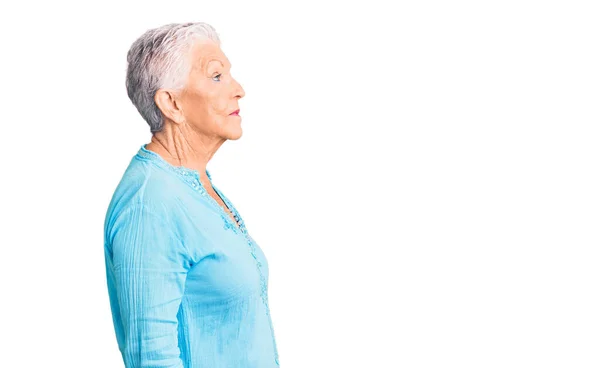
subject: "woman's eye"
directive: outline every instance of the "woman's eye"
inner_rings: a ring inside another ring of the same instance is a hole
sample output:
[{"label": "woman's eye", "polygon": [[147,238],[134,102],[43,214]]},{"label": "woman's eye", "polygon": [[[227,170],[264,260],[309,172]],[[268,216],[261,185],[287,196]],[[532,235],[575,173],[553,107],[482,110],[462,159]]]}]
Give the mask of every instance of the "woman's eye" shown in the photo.
[{"label": "woman's eye", "polygon": [[220,81],[221,74],[217,74],[219,75],[215,75],[213,78],[214,81],[214,78],[219,77],[219,80],[216,81]]}]

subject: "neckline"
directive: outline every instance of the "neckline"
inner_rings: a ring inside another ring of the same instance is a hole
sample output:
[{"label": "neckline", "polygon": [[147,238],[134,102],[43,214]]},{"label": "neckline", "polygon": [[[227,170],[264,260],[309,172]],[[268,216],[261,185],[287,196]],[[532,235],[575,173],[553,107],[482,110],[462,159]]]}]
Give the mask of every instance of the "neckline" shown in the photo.
[{"label": "neckline", "polygon": [[143,144],[137,154],[138,157],[149,160],[161,167],[181,177],[195,189],[200,190],[201,194],[207,198],[210,203],[220,210],[221,215],[237,232],[238,230],[245,234],[247,233],[244,222],[240,215],[233,205],[223,193],[213,184],[211,175],[208,169],[205,170],[206,174],[213,189],[221,199],[230,212],[231,212],[237,220],[234,222],[222,206],[217,203],[215,199],[210,196],[204,187],[200,180],[200,176],[198,171],[184,166],[175,166],[166,161],[164,158],[157,153],[146,148],[146,144]]},{"label": "neckline", "polygon": [[[175,166],[166,161],[164,158],[157,153],[146,148],[147,144],[143,144],[137,154],[140,157],[145,158],[151,160],[156,163],[160,166],[174,173],[186,176],[190,176],[191,175],[197,177],[199,180],[200,176],[198,170],[193,169],[183,166]],[[210,172],[206,167],[205,172],[209,180],[212,184],[212,178]]]}]

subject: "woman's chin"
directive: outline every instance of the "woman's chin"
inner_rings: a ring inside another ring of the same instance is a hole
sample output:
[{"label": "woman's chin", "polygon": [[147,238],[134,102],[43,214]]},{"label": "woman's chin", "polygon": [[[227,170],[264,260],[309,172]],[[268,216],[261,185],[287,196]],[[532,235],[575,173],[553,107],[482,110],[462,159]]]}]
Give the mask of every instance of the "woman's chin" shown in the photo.
[{"label": "woman's chin", "polygon": [[228,131],[227,138],[230,140],[236,140],[240,138],[242,136],[243,132],[241,126],[236,127],[238,128],[233,128]]}]

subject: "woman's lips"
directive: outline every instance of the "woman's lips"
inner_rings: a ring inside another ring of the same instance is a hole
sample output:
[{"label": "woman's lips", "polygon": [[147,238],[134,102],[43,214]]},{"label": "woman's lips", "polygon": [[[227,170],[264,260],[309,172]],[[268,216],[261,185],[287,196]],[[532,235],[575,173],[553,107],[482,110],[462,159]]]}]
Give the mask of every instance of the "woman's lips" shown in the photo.
[{"label": "woman's lips", "polygon": [[240,110],[239,109],[235,111],[230,114],[231,115],[239,116],[239,112]]}]

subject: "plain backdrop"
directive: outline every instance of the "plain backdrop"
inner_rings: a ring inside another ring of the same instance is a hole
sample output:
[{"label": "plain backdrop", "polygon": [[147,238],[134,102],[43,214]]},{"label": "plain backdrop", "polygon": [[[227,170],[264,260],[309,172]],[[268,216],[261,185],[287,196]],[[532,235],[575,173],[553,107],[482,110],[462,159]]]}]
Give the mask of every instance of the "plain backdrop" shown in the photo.
[{"label": "plain backdrop", "polygon": [[143,1],[110,2],[64,1],[5,2],[0,6],[1,68],[1,250],[0,262],[2,367],[123,367],[111,320],[103,256],[103,221],[109,201],[130,159],[150,137],[149,129],[127,97],[125,86],[126,54],[132,42],[147,29],[174,22],[203,21],[216,27],[235,76],[247,93],[240,102],[243,137],[223,144],[208,165],[215,183],[234,203],[270,262],[269,299],[282,368],[383,367],[500,367],[600,367],[599,167],[600,13],[594,1],[237,1]]}]

